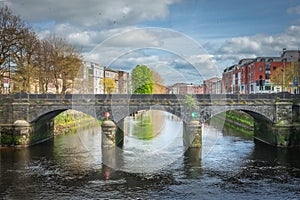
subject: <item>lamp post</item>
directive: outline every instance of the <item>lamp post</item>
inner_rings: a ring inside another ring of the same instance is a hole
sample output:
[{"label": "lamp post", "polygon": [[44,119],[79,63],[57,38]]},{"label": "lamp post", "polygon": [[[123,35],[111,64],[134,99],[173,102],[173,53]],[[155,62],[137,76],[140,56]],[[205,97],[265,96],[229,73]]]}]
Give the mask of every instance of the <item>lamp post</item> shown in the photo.
[{"label": "lamp post", "polygon": [[106,79],[105,81],[106,75],[106,66],[104,66],[103,71],[104,72],[103,77],[103,83],[104,95],[106,92]]}]

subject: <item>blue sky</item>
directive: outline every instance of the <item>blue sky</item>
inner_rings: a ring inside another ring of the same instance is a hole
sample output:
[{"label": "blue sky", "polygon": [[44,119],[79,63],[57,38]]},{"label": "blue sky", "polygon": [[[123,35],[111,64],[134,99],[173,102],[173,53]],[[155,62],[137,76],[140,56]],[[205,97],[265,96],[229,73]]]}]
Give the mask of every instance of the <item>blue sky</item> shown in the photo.
[{"label": "blue sky", "polygon": [[[1,1],[6,4],[18,15],[31,24],[41,38],[45,37],[51,33],[65,38],[72,44],[81,49],[86,60],[97,62],[101,65],[111,65],[110,67],[123,69],[129,71],[137,64],[145,64],[159,72],[168,84],[175,82],[188,82],[201,83],[203,78],[209,78],[216,75],[220,76],[224,67],[235,64],[239,59],[260,56],[279,56],[282,49],[298,49],[300,45],[300,0],[294,0],[176,0],[127,0],[119,1],[97,0],[42,0],[28,0],[24,1],[14,0]],[[190,67],[197,69],[198,73],[191,72]]]}]

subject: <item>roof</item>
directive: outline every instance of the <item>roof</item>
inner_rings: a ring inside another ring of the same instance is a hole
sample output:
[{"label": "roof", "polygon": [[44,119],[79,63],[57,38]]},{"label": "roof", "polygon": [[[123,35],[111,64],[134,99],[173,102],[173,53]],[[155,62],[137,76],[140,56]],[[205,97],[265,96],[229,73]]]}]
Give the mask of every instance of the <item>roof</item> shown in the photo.
[{"label": "roof", "polygon": [[284,50],[282,54],[281,53],[281,58],[286,58],[288,62],[293,61],[299,61],[300,57],[300,50]]}]

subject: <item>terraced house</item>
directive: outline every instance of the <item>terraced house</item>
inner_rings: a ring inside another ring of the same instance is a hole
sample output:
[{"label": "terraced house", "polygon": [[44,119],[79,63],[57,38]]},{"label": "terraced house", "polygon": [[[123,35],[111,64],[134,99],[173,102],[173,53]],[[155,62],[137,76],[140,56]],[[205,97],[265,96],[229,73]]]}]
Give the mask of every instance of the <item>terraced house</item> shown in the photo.
[{"label": "terraced house", "polygon": [[300,50],[288,50],[284,49],[280,57],[265,57],[249,58],[240,60],[238,64],[233,65],[224,69],[222,79],[224,87],[225,93],[240,94],[263,93],[289,92],[294,94],[299,93],[299,84],[298,80],[300,79]]}]

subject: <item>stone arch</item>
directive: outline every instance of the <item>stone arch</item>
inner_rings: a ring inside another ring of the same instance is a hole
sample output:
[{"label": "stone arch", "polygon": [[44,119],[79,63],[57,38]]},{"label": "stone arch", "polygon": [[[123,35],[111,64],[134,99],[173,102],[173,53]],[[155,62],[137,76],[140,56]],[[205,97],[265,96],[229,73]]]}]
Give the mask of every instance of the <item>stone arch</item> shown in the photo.
[{"label": "stone arch", "polygon": [[35,110],[34,108],[31,114],[28,119],[30,123],[36,123],[42,120],[50,120],[54,118],[61,113],[68,110],[73,110],[78,111],[96,118],[95,112],[94,109],[88,109],[84,106],[77,106],[67,105],[65,106],[53,106],[47,107],[49,106],[44,106],[44,108]]},{"label": "stone arch", "polygon": [[[148,106],[150,107],[137,107],[130,109],[130,111],[124,115],[123,116],[123,117],[118,120],[112,120],[116,123],[120,123],[121,122],[127,117],[138,112],[143,111],[150,111],[152,110],[166,112],[173,115],[177,117],[181,120],[184,122],[182,123],[187,123],[187,121],[185,121],[182,115],[179,114],[181,113],[176,112],[175,113],[176,109],[172,109],[172,107],[160,106],[154,107]],[[166,108],[168,109],[163,109]]]},{"label": "stone arch", "polygon": [[47,120],[51,120],[61,113],[70,109],[54,109],[56,110],[49,111],[38,116],[29,122],[32,123],[37,123],[41,121]]},{"label": "stone arch", "polygon": [[274,121],[274,112],[271,107],[267,109],[263,107],[253,106],[241,106],[235,105],[237,106],[226,106],[222,108],[224,109],[212,109],[210,115],[206,120],[221,113],[233,110],[243,111],[251,116],[256,120],[262,120],[267,121],[271,123]]},{"label": "stone arch", "polygon": [[79,109],[75,109],[71,107],[66,106],[64,107],[52,107],[52,109],[45,109],[36,113],[35,114],[35,115],[30,116],[32,117],[30,121],[29,121],[31,129],[30,138],[31,136],[30,145],[31,145],[43,142],[53,138],[54,134],[54,118],[61,113],[68,110],[72,110],[81,112],[95,118],[96,117],[87,112],[83,112],[83,110]]}]

